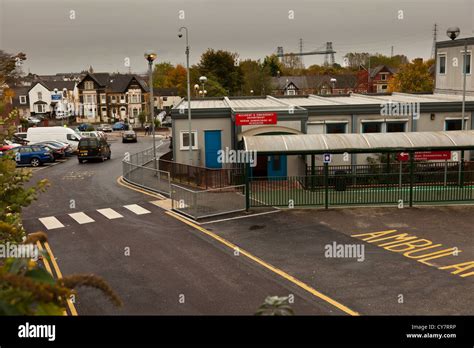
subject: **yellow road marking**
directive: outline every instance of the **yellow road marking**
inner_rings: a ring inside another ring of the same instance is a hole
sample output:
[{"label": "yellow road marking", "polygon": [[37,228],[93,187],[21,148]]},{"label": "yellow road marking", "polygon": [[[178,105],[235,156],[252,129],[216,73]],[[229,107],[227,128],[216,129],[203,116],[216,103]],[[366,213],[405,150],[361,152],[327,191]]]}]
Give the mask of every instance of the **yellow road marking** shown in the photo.
[{"label": "yellow road marking", "polygon": [[164,199],[165,197],[161,195],[152,193],[136,187],[134,187],[124,181],[122,176],[119,176],[117,179],[117,183],[120,185],[132,190],[157,198]]},{"label": "yellow road marking", "polygon": [[352,310],[333,299],[325,295],[303,282],[283,271],[277,268],[244,250],[223,238],[188,220],[187,220],[176,214],[171,212],[164,212],[167,214],[196,229],[225,245],[233,250],[237,250],[243,255],[262,266],[275,273],[315,296],[327,302],[348,314],[353,316],[357,316],[360,314]]},{"label": "yellow road marking", "polygon": [[[54,268],[59,279],[63,278],[62,274],[56,261],[48,242],[44,242],[45,247],[49,255]],[[76,309],[74,305],[68,297],[67,302],[68,306],[73,316],[77,316],[78,314]]]}]

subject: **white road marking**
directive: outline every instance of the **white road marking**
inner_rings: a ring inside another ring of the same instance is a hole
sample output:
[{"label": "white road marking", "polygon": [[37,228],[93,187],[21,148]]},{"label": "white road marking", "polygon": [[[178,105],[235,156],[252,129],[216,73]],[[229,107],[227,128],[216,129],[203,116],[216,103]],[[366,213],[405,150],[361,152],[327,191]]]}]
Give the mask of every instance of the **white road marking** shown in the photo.
[{"label": "white road marking", "polygon": [[94,220],[84,213],[82,212],[78,212],[76,213],[72,213],[68,215],[80,224],[84,224],[93,222],[96,220]]},{"label": "white road marking", "polygon": [[64,227],[64,226],[56,217],[52,216],[49,217],[39,218],[40,222],[46,227],[46,229],[50,230]]},{"label": "white road marking", "polygon": [[136,204],[132,204],[130,205],[125,205],[124,207],[129,210],[138,215],[141,215],[151,213],[150,211]]},{"label": "white road marking", "polygon": [[109,219],[113,219],[122,218],[123,216],[112,209],[110,208],[107,208],[103,209],[98,209],[97,211],[107,218]]}]

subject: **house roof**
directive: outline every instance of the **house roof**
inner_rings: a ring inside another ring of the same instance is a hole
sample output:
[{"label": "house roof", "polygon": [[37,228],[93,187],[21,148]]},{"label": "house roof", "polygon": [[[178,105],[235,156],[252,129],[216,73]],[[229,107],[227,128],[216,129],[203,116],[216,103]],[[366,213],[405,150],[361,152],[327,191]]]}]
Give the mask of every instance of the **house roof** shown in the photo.
[{"label": "house roof", "polygon": [[385,69],[386,70],[391,73],[394,74],[396,73],[398,69],[394,68],[384,65],[379,65],[375,67],[370,69],[370,77],[373,78],[380,72]]},{"label": "house roof", "polygon": [[127,89],[133,79],[135,79],[140,86],[146,92],[148,89],[144,81],[140,79],[137,75],[131,74],[120,74],[98,73],[87,73],[80,82],[81,83],[88,77],[92,78],[96,83],[102,87],[106,88],[108,92],[114,93],[124,93]]},{"label": "house roof", "polygon": [[48,81],[44,84],[46,84],[48,88],[52,91],[53,90],[56,88],[59,90],[67,89],[68,90],[73,90],[76,84],[76,82],[72,81]]},{"label": "house roof", "polygon": [[358,83],[357,75],[353,74],[340,74],[330,75],[326,74],[324,75],[315,75],[293,76],[286,76],[276,77],[272,78],[272,82],[274,86],[278,89],[283,90],[287,88],[291,83],[295,85],[297,89],[310,89],[319,88],[324,85],[331,86],[331,79],[334,78],[336,79],[336,83],[335,88],[339,89],[350,88],[356,88]]},{"label": "house roof", "polygon": [[[12,88],[15,94],[15,95],[12,99],[12,105],[15,107],[29,107],[29,99],[28,92],[30,88],[31,87],[16,87]],[[26,96],[26,99],[27,103],[25,104],[20,104],[20,96]]]}]

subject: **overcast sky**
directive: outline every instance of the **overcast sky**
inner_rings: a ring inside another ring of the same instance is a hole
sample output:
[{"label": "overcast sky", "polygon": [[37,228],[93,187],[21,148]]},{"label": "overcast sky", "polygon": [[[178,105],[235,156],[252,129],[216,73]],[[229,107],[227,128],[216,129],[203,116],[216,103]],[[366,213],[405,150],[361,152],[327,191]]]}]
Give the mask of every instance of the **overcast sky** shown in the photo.
[{"label": "overcast sky", "polygon": [[[342,57],[348,52],[377,52],[389,55],[393,44],[395,54],[404,53],[411,59],[417,57],[429,58],[431,54],[434,22],[438,24],[438,41],[446,40],[446,28],[455,25],[461,27],[461,37],[474,36],[474,0],[277,0],[0,0],[0,48],[12,53],[23,51],[28,56],[23,70],[41,74],[52,74],[58,72],[78,72],[92,65],[95,71],[129,71],[124,63],[129,58],[132,72],[144,72],[146,68],[143,52],[150,48],[158,52],[158,62],[185,63],[184,47],[186,41],[177,37],[177,29],[183,25],[188,27],[191,50],[191,64],[197,63],[201,54],[208,48],[223,49],[239,53],[241,58],[259,59],[276,52],[277,46],[283,46],[286,52],[299,51],[299,39],[303,38],[304,52],[324,47],[326,41],[332,41],[337,63],[342,63]],[[303,57],[306,65],[323,63],[324,55]],[[179,19],[180,11],[184,11],[184,19]]]}]

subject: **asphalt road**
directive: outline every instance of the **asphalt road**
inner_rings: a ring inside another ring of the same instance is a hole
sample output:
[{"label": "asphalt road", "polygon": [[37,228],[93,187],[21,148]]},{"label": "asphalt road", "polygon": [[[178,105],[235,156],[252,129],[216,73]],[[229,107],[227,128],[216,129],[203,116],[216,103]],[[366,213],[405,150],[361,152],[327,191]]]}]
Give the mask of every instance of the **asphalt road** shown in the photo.
[{"label": "asphalt road", "polygon": [[[121,161],[125,152],[133,153],[151,146],[151,139],[140,138],[138,144],[124,144],[115,141],[112,146],[112,159],[103,163],[92,163],[78,164],[76,158],[35,172],[33,180],[47,178],[52,186],[24,211],[24,225],[28,232],[42,230],[47,232],[50,244],[63,274],[92,273],[102,276],[122,299],[125,305],[117,309],[95,289],[79,289],[76,305],[79,315],[110,314],[207,314],[253,314],[268,295],[294,295],[293,308],[297,314],[344,314],[340,310],[245,257],[238,255],[224,245],[165,213],[162,209],[151,203],[153,197],[120,186],[116,181],[121,174]],[[61,227],[47,230],[39,218],[46,218],[60,223]],[[90,222],[80,224],[68,214],[83,212]],[[123,206],[135,204],[151,213],[139,215]],[[97,209],[112,209],[119,218],[109,219],[110,212],[100,213]],[[162,151],[167,152],[167,144]]]}]

